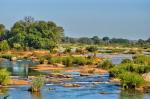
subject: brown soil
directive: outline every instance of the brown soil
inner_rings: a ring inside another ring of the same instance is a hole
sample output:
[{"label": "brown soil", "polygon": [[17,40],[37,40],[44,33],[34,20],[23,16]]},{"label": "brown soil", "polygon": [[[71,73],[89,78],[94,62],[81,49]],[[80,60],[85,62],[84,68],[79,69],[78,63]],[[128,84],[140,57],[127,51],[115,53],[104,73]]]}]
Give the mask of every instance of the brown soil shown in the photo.
[{"label": "brown soil", "polygon": [[30,83],[26,80],[13,79],[10,80],[10,85],[29,85]]},{"label": "brown soil", "polygon": [[34,70],[41,71],[54,70],[64,70],[64,68],[51,65],[43,64],[38,65],[33,67],[29,67],[32,68]]}]

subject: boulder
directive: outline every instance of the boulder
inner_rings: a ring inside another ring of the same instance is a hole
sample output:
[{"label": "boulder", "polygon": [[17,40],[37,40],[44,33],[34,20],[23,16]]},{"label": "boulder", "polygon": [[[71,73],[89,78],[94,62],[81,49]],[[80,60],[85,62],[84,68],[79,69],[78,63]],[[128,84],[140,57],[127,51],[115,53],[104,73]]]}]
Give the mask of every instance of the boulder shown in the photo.
[{"label": "boulder", "polygon": [[11,59],[12,61],[16,61],[17,59],[17,57],[12,57]]},{"label": "boulder", "polygon": [[81,72],[80,76],[90,76],[92,74],[82,73]]},{"label": "boulder", "polygon": [[142,75],[145,81],[146,81],[150,82],[150,71],[149,73],[145,73]]},{"label": "boulder", "polygon": [[80,87],[80,85],[78,84],[65,84],[62,86],[67,87]]}]

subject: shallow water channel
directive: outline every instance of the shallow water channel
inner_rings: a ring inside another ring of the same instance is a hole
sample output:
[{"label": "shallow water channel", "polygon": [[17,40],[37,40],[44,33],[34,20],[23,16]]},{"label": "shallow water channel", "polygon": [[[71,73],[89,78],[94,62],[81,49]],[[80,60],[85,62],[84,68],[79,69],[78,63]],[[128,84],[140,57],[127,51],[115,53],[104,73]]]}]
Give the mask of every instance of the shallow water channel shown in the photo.
[{"label": "shallow water channel", "polygon": [[[80,76],[80,73],[78,72],[71,72],[73,73],[69,73],[73,78],[74,79],[69,81],[65,81],[62,83],[67,83],[80,84],[81,86],[82,87],[72,88],[66,88],[61,85],[63,84],[57,84],[49,83],[44,86],[41,91],[41,93],[31,93],[26,90],[30,87],[28,86],[12,86],[11,88],[5,89],[0,89],[0,93],[4,92],[2,93],[4,94],[0,94],[0,99],[4,99],[5,96],[9,96],[8,97],[7,99],[150,99],[150,94],[143,94],[139,92],[133,91],[124,91],[120,90],[120,86],[108,82],[109,76],[109,74],[97,75],[84,76]],[[33,66],[36,64],[29,60],[19,60],[15,62],[11,62],[7,60],[3,60],[5,61],[0,61],[0,67],[4,68],[4,67],[8,68],[8,70],[12,72],[12,75],[17,76],[25,77],[28,75],[35,75],[40,73],[29,69],[29,65],[32,66]],[[119,61],[125,58],[125,57],[122,58],[118,60],[117,60],[115,56],[115,59],[111,58],[113,59],[109,58],[113,61],[114,59],[117,64],[118,63],[122,61]],[[120,57],[118,56],[117,56],[118,59]]]}]

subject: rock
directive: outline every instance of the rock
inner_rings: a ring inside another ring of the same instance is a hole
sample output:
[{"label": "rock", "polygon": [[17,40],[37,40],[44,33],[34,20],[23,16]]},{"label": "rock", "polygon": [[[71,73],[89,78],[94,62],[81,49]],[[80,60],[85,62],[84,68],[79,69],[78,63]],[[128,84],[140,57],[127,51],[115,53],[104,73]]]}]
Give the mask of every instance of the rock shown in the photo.
[{"label": "rock", "polygon": [[12,61],[16,61],[18,59],[16,57],[12,57],[11,59]]},{"label": "rock", "polygon": [[92,74],[86,74],[82,73],[82,74],[79,75],[81,76],[90,76]]},{"label": "rock", "polygon": [[78,84],[65,84],[62,86],[67,87],[80,87],[80,85]]},{"label": "rock", "polygon": [[145,73],[142,75],[145,81],[146,81],[150,82],[150,71],[149,73]]},{"label": "rock", "polygon": [[72,76],[70,75],[56,74],[51,74],[45,77],[48,78],[72,78]]},{"label": "rock", "polygon": [[120,83],[120,79],[114,78],[110,78],[109,81],[111,83]]},{"label": "rock", "polygon": [[109,82],[115,85],[116,86],[121,86],[120,79],[115,78],[111,78],[110,77]]}]

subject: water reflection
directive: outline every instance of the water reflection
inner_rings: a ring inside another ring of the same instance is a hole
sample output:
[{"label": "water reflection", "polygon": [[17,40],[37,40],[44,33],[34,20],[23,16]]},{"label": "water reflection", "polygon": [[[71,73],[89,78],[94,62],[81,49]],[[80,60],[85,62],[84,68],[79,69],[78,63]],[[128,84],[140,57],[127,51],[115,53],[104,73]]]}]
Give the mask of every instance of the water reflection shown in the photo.
[{"label": "water reflection", "polygon": [[41,92],[30,92],[31,96],[32,99],[43,99],[42,96]]},{"label": "water reflection", "polygon": [[0,94],[5,95],[7,94],[8,90],[8,88],[2,87],[0,87]]},{"label": "water reflection", "polygon": [[119,99],[149,99],[145,97],[144,98],[144,94],[138,91],[134,90],[122,90],[120,94],[120,95]]},{"label": "water reflection", "polygon": [[[35,72],[37,71],[35,71],[30,69],[29,66],[33,66],[37,64],[38,63],[35,63],[29,60],[18,60],[14,62],[4,59],[4,60],[0,62],[0,67],[2,68],[6,68],[10,71],[12,76],[13,76],[27,77],[27,76],[34,73]],[[31,72],[33,73],[30,73]]]}]

